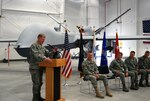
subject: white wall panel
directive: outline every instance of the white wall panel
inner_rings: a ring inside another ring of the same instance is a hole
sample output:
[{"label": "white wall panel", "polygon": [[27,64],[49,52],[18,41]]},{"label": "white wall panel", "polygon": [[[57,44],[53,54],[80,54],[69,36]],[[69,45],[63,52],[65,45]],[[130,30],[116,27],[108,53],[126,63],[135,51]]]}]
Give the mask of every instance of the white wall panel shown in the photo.
[{"label": "white wall panel", "polygon": [[100,19],[99,14],[99,0],[84,0],[84,2],[76,3],[75,4],[75,0],[74,1],[73,3],[73,0],[66,0],[65,3],[65,18],[67,21],[68,28],[69,28],[73,31],[77,31],[76,27],[75,27],[76,25],[87,26],[92,26],[90,27],[96,26],[94,27],[99,28],[99,17]]},{"label": "white wall panel", "polygon": [[[110,0],[112,1],[108,2],[107,7],[108,11],[107,9],[107,23],[108,23],[117,17],[128,9],[131,8],[131,10],[127,13],[121,17],[121,23],[114,22],[114,23],[107,28],[107,32],[111,34],[111,35],[115,35],[116,34],[112,34],[116,32],[117,29],[120,36],[121,35],[136,35],[136,5],[135,1],[137,0],[121,0],[121,9],[120,7],[120,0]],[[119,1],[119,5],[118,10],[119,11],[117,14],[117,1]],[[118,21],[120,22],[120,18]],[[121,13],[120,11],[121,10]]]},{"label": "white wall panel", "polygon": [[[67,27],[72,31],[68,34],[79,34],[77,29],[76,27],[77,25],[86,26],[95,26],[96,28],[103,27],[105,24],[105,12],[106,14],[106,24],[108,23],[125,11],[129,8],[131,8],[131,10],[123,16],[122,15],[121,22],[123,23],[119,23],[115,22],[108,27],[107,26],[106,32],[107,36],[115,35],[117,29],[119,35],[128,35],[126,36],[132,35],[143,34],[142,31],[142,20],[145,19],[150,19],[150,13],[148,13],[148,12],[150,8],[150,0],[98,0],[3,0],[2,7],[3,9],[2,16],[0,19],[0,39],[7,38],[18,38],[18,37],[25,27],[31,24],[36,23],[49,25],[51,29],[52,28],[59,25],[56,22],[49,17],[44,14],[40,14],[24,12],[12,11],[5,10],[5,9],[20,10],[30,11],[41,12],[46,12],[58,14],[60,13],[62,14],[57,16],[51,15],[54,16],[58,21],[63,22],[64,18],[67,22],[66,21]],[[138,52],[138,56],[144,55],[143,54],[145,50],[150,50],[150,45],[145,44],[144,45],[142,41],[137,41],[139,42],[133,41],[131,45],[130,42],[122,41],[123,45],[124,45],[122,49],[123,50],[127,51],[130,49]],[[4,52],[5,48],[7,48],[7,43],[5,44],[0,43],[0,60],[4,58],[5,57]],[[14,57],[16,53],[12,51],[13,52],[11,57]],[[105,1],[110,1],[106,3],[106,13],[105,10]],[[117,1],[118,1],[118,7],[117,5]],[[65,3],[65,8],[64,5],[64,1]],[[62,31],[64,31],[63,28]],[[125,54],[128,55],[128,53]],[[117,11],[118,8],[118,13]]]},{"label": "white wall panel", "polygon": [[[143,33],[143,29],[142,20],[150,19],[150,12],[149,14],[150,6],[150,0],[138,0],[138,8],[137,8],[139,12],[138,13],[137,18],[138,16],[138,21],[137,19],[138,25],[137,30],[139,35],[142,35]],[[138,48],[137,46],[138,51],[138,55],[141,56],[145,53],[144,52],[148,50],[149,52],[150,50],[150,44],[143,44],[143,41],[138,41]]]},{"label": "white wall panel", "polygon": [[105,1],[103,0],[99,0],[99,27],[101,27],[105,26]]},{"label": "white wall panel", "polygon": [[2,0],[0,0],[0,17],[2,13]]},{"label": "white wall panel", "polygon": [[79,31],[78,30],[76,27],[77,25],[80,26],[85,26],[86,22],[86,9],[85,2],[80,2],[82,3],[78,2],[80,3],[73,2],[73,0],[65,0],[65,7],[64,18],[66,21],[67,26],[71,32],[69,33],[72,34]]},{"label": "white wall panel", "polygon": [[[64,21],[63,20],[64,6],[64,0],[3,0],[2,5],[2,16],[0,19],[0,39],[17,39],[22,31],[24,30],[24,28],[31,24],[42,24],[49,25],[52,29],[57,26],[57,27],[59,26],[55,21],[45,14],[41,14],[41,12],[45,13],[49,13],[53,15],[50,16],[52,16],[60,22]],[[13,48],[13,46],[11,46],[11,54],[10,58],[13,59],[16,57],[16,59],[20,58],[21,57],[17,54]],[[7,47],[8,43],[0,43],[0,51],[5,51],[3,50],[8,48]],[[4,57],[5,58],[4,52],[1,52],[0,55],[0,59],[1,61]],[[33,12],[38,12],[36,13],[31,13]]]},{"label": "white wall panel", "polygon": [[63,0],[57,0],[59,1],[53,0],[46,0],[48,1],[44,0],[3,0],[3,8],[12,9],[16,9],[27,10],[38,11],[51,12],[60,13],[61,9],[60,9],[62,6]]},{"label": "white wall panel", "polygon": [[[136,19],[137,11],[137,5],[136,0],[111,0],[111,1],[107,3],[106,7],[107,9],[106,13],[107,13],[106,19],[107,23],[108,23],[115,19],[116,18],[128,9],[131,8],[131,10],[124,15],[119,19],[118,18],[118,23],[117,21],[113,23],[108,27],[106,29],[107,36],[114,36],[116,35],[116,31],[118,32],[118,36],[130,36],[137,35],[137,30],[136,32],[137,26],[136,28],[137,22],[137,17]],[[129,49],[132,50],[137,51],[136,48],[136,41],[122,41],[121,40],[122,44],[123,44],[121,49],[119,50],[122,51],[124,54],[124,56],[128,56],[129,54]],[[132,42],[132,44],[130,43]]]}]

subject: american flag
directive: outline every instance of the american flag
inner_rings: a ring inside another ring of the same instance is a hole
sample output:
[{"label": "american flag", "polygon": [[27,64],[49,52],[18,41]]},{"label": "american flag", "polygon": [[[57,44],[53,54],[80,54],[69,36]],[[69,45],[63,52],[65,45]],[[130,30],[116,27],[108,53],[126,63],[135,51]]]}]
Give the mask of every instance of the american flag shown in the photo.
[{"label": "american flag", "polygon": [[[150,36],[150,20],[143,20],[143,36]],[[144,40],[143,43],[146,44],[150,44],[150,41],[148,40]]]},{"label": "american flag", "polygon": [[71,61],[70,47],[68,36],[67,30],[65,30],[65,34],[64,47],[64,51],[62,57],[62,58],[66,58],[66,64],[62,69],[62,75],[66,77],[67,78],[69,78],[72,72]]},{"label": "american flag", "polygon": [[143,20],[143,33],[149,33],[150,35],[150,20]]}]

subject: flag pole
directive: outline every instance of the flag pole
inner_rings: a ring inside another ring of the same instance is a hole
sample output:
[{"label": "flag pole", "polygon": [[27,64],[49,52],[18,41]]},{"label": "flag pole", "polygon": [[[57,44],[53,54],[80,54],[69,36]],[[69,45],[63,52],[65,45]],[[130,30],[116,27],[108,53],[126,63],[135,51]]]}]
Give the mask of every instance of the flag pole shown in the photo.
[{"label": "flag pole", "polygon": [[[69,86],[68,82],[67,84],[67,79],[64,75],[65,79],[65,84],[64,82],[63,86]],[[67,31],[67,25],[66,20],[64,20],[65,28],[65,35]],[[64,42],[64,44],[65,44],[65,43]]]},{"label": "flag pole", "polygon": [[107,55],[106,42],[106,32],[104,31],[102,45],[102,49],[100,63],[99,70],[100,74],[108,74],[109,72],[108,66]]},{"label": "flag pole", "polygon": [[117,58],[119,54],[119,50],[120,52],[119,47],[119,46],[118,33],[116,29],[116,38],[115,51],[115,58]]},{"label": "flag pole", "polygon": [[96,41],[95,30],[95,26],[93,26],[93,44],[92,48],[93,56],[93,60],[96,64],[96,48],[95,50],[96,45]]},{"label": "flag pole", "polygon": [[67,82],[67,78],[65,76],[65,82],[63,86],[69,86],[69,84]]},{"label": "flag pole", "polygon": [[84,61],[84,57],[83,52],[84,52],[83,47],[83,41],[82,43],[83,37],[82,39],[82,34],[84,31],[85,30],[81,27],[77,26],[77,27],[79,30],[80,36],[79,49],[79,58],[78,65],[78,69],[80,76],[80,81],[76,83],[78,84],[81,84],[82,82],[81,81],[83,76],[83,72],[82,74],[83,71],[82,68],[82,62]]},{"label": "flag pole", "polygon": [[10,41],[8,44],[8,67],[10,64]]}]

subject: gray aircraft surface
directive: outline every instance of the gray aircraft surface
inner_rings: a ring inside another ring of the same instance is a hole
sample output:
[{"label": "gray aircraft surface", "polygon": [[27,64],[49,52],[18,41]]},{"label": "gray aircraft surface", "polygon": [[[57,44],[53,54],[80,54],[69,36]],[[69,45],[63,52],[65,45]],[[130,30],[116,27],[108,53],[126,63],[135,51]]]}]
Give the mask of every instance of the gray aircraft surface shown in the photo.
[{"label": "gray aircraft surface", "polygon": [[[46,39],[44,45],[48,50],[51,50],[53,46],[54,47],[58,47],[59,49],[63,49],[64,45],[64,43],[65,33],[59,32],[57,32],[51,29],[47,26],[43,25],[39,25],[33,24],[35,25],[31,25],[27,27],[26,27],[20,35],[18,39],[0,39],[0,42],[7,42],[9,43],[8,47],[10,44],[10,42],[16,42],[15,48],[16,50],[19,54],[20,55],[24,57],[28,57],[29,55],[29,49],[32,43],[34,43],[37,39],[37,35],[40,33],[44,33],[46,35]],[[69,41],[71,50],[73,48],[79,47],[80,36],[78,33],[78,35],[73,33],[69,33]],[[86,43],[93,40],[93,31],[91,27],[83,27],[84,31],[87,34],[83,35],[83,44],[87,44]],[[119,36],[118,40],[150,40],[150,36],[147,36],[138,35],[134,36]],[[119,19],[119,18],[125,14],[132,9],[128,8],[130,9],[127,10],[119,16],[103,27],[100,28],[95,31],[95,34],[97,34],[101,32],[103,30],[108,26]],[[107,41],[110,43],[111,41],[116,39],[116,37],[114,36],[106,36]],[[97,35],[96,38],[98,40],[103,40],[102,37]],[[52,46],[51,48],[49,45],[49,43]]]},{"label": "gray aircraft surface", "polygon": [[[27,27],[26,27],[20,35],[16,43],[16,44],[15,48],[18,53],[22,56],[24,57],[28,57],[29,55],[29,47],[30,47],[32,43],[36,42],[38,34],[40,33],[44,33],[46,35],[46,39],[43,45],[44,46],[49,50],[52,50],[52,47],[56,47],[60,49],[63,49],[64,45],[65,33],[59,32],[57,32],[51,29],[47,26],[43,25],[31,25]],[[79,38],[80,40],[79,34],[77,35],[68,33],[69,41],[71,50],[73,48],[74,48],[78,47],[79,43]],[[90,31],[90,27],[86,27],[85,30],[86,33],[88,33],[88,35],[92,34],[91,29]]]},{"label": "gray aircraft surface", "polygon": [[[20,55],[24,57],[28,57],[29,55],[29,49],[32,43],[36,42],[37,38],[37,35],[40,33],[44,33],[46,35],[46,39],[43,45],[44,46],[49,50],[53,49],[49,46],[49,44],[54,47],[58,47],[59,49],[63,49],[64,45],[64,43],[65,33],[59,32],[57,32],[51,29],[47,26],[43,25],[39,25],[33,24],[35,25],[31,25],[25,28],[16,41],[16,39],[8,40],[10,39],[4,40],[6,39],[0,40],[0,42],[16,42],[15,49],[19,54]],[[68,33],[69,41],[71,50],[73,48],[79,47],[80,36],[79,34],[77,35]],[[139,35],[141,36],[119,36],[118,40],[150,40],[150,36],[145,36]],[[93,39],[92,32],[93,34],[92,28],[88,27],[84,27],[84,32],[85,30],[86,35],[83,35],[83,42],[85,45],[88,41],[92,41]],[[116,37],[114,36],[108,36],[106,37],[107,41],[111,41],[116,39]],[[103,40],[102,36],[96,36],[96,40]]]}]

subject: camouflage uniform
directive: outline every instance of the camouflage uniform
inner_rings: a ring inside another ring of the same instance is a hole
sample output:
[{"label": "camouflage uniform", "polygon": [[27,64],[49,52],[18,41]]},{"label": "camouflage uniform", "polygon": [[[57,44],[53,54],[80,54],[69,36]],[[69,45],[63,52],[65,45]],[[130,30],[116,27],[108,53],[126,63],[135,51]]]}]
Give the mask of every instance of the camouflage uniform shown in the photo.
[{"label": "camouflage uniform", "polygon": [[141,76],[140,82],[139,85],[143,85],[143,81],[146,80],[146,85],[149,86],[150,86],[148,82],[150,71],[150,58],[145,58],[147,57],[144,56],[140,57],[138,62],[139,68],[139,72],[141,73],[142,71],[144,75],[145,73],[145,76]]},{"label": "camouflage uniform", "polygon": [[[102,80],[104,84],[106,92],[106,95],[110,97],[112,97],[112,95],[109,90],[108,87],[108,81],[106,77],[106,76],[99,74],[99,73],[96,63],[92,61],[87,60],[83,61],[82,66],[84,78],[87,80],[90,80],[94,88],[96,93],[96,97],[103,98],[105,97],[99,92],[97,85],[97,80]],[[93,75],[97,74],[98,76],[98,78],[97,78]]]},{"label": "camouflage uniform", "polygon": [[131,78],[131,89],[138,89],[138,66],[137,59],[135,57],[132,59],[129,57],[128,56],[125,60],[125,63],[128,69],[128,73],[131,74],[132,72],[135,76],[135,78]]},{"label": "camouflage uniform", "polygon": [[[97,66],[95,62],[86,60],[87,61],[83,61],[82,66],[83,71],[85,78],[85,79],[90,80],[93,86],[93,87],[97,87],[97,80],[95,76],[92,74],[99,73]],[[98,81],[99,80],[103,80],[104,84],[104,85],[108,85],[108,82],[105,76],[103,75],[99,75]]]},{"label": "camouflage uniform", "polygon": [[30,52],[29,65],[29,70],[31,74],[31,78],[33,83],[33,89],[32,87],[33,95],[33,101],[40,101],[39,99],[41,98],[40,93],[41,88],[42,84],[43,68],[41,68],[38,66],[38,62],[40,62],[44,60],[45,58],[50,56],[54,54],[53,53],[48,51],[46,48],[36,42],[37,43],[32,44],[30,48]]},{"label": "camouflage uniform", "polygon": [[[126,89],[125,80],[125,72],[127,72],[127,68],[125,64],[122,60],[114,59],[111,63],[109,67],[109,69],[113,72],[115,76],[119,76],[122,82],[123,87],[123,91],[129,92],[128,91],[127,87]],[[132,80],[134,80],[135,76],[134,74],[129,72],[128,74],[131,76]],[[116,72],[116,70],[118,71],[120,72]]]}]

